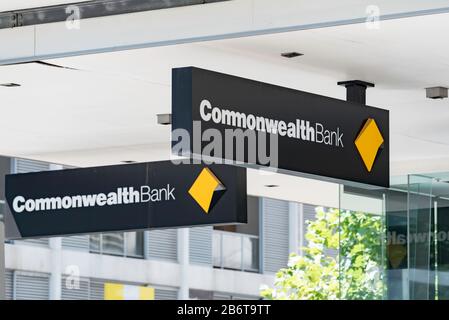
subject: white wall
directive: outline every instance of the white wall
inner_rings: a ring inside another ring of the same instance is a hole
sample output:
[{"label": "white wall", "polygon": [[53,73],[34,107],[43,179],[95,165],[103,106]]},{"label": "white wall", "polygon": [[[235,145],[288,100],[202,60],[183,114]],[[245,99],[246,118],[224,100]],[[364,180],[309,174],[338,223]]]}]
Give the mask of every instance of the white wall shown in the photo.
[{"label": "white wall", "polygon": [[[179,264],[157,260],[134,259],[94,254],[73,250],[62,250],[62,270],[66,270],[70,266],[78,266],[81,277],[105,279],[159,286],[179,287],[180,283],[181,268]],[[191,264],[188,270],[189,288],[194,289],[231,293],[250,296],[259,296],[259,289],[262,284],[272,285],[275,276],[244,272],[216,269]],[[49,248],[25,245],[16,245],[6,244],[6,268],[10,269],[46,273],[51,273],[51,252]]]}]

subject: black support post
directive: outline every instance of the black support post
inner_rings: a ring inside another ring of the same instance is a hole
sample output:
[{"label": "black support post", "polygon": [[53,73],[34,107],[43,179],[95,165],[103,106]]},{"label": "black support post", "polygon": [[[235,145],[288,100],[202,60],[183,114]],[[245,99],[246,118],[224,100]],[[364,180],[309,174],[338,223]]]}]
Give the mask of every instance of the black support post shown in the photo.
[{"label": "black support post", "polygon": [[359,80],[351,80],[349,81],[342,81],[337,83],[338,85],[345,86],[347,91],[347,98],[346,96],[347,101],[356,103],[362,105],[366,105],[366,90],[368,87],[372,87],[376,86],[372,83],[367,82]]}]

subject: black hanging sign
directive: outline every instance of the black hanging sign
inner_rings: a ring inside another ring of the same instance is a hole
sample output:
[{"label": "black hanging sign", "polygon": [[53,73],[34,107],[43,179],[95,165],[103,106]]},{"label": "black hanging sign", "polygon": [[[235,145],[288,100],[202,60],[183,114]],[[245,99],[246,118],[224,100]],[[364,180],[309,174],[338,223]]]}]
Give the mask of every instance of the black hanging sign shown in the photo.
[{"label": "black hanging sign", "polygon": [[8,206],[6,217],[6,226],[7,238],[11,239],[105,232],[222,224],[247,223],[246,200],[246,169],[223,165],[176,165],[169,161],[143,163],[86,168],[6,175],[6,198]]},{"label": "black hanging sign", "polygon": [[[317,177],[338,182],[350,182],[389,187],[389,111],[385,110],[278,86],[192,67],[173,69],[172,90],[172,133],[173,153],[187,155],[191,157],[214,160],[223,158],[226,163],[234,163],[252,166],[262,166],[275,168],[284,173]],[[185,143],[186,135],[179,131],[184,129],[189,135],[189,144]]]}]

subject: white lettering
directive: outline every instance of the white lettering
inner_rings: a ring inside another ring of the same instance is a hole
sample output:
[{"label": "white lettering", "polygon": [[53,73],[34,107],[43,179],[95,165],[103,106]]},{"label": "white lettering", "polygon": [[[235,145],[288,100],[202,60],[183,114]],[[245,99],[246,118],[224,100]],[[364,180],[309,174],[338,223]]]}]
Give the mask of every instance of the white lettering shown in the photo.
[{"label": "white lettering", "polygon": [[212,109],[211,103],[207,100],[203,100],[200,105],[200,112],[201,118],[205,121],[209,121],[211,119],[211,115],[205,113],[205,108],[210,109],[208,110]]},{"label": "white lettering", "polygon": [[19,213],[23,212],[24,208],[24,204],[23,203],[25,202],[25,198],[21,196],[18,196],[14,198],[13,203],[13,210],[18,213]]},{"label": "white lettering", "polygon": [[203,100],[200,104],[200,113],[202,121],[212,121],[215,123],[240,128],[248,129],[252,131],[258,131],[281,136],[286,136],[289,138],[293,138],[307,142],[313,142],[326,145],[344,148],[343,139],[343,134],[340,129],[340,127],[330,130],[320,123],[312,123],[309,121],[301,119],[297,119],[291,122],[258,116],[212,106],[211,102],[207,100]]},{"label": "white lettering", "polygon": [[23,196],[19,195],[13,199],[12,208],[15,213],[56,210],[63,209],[68,209],[100,206],[98,207],[126,204],[166,201],[175,200],[175,188],[168,184],[164,188],[152,188],[145,185],[136,190],[132,187],[119,187],[115,192],[93,194],[45,198],[31,199],[27,199]]}]

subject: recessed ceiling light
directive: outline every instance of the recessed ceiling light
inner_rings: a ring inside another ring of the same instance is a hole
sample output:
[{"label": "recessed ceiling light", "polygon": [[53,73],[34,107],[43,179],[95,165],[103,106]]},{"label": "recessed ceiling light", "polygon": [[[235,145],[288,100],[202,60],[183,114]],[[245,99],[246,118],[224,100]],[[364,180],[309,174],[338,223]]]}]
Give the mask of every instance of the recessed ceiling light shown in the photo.
[{"label": "recessed ceiling light", "polygon": [[441,99],[448,98],[448,88],[444,87],[433,87],[429,88],[426,88],[426,97],[432,99]]},{"label": "recessed ceiling light", "polygon": [[157,123],[161,125],[170,125],[172,122],[172,116],[169,112],[168,114],[157,114]]},{"label": "recessed ceiling light", "polygon": [[271,184],[267,184],[269,185],[265,185],[265,187],[270,188],[275,188],[279,187],[279,185]]},{"label": "recessed ceiling light", "polygon": [[136,163],[136,161],[132,160],[125,160],[120,162],[127,164]]},{"label": "recessed ceiling light", "polygon": [[285,52],[281,54],[282,57],[289,58],[293,58],[301,56],[303,56],[303,54],[298,52],[294,52],[296,51],[292,52]]},{"label": "recessed ceiling light", "polygon": [[15,83],[3,83],[1,84],[0,85],[0,86],[7,87],[19,87],[22,85]]}]

